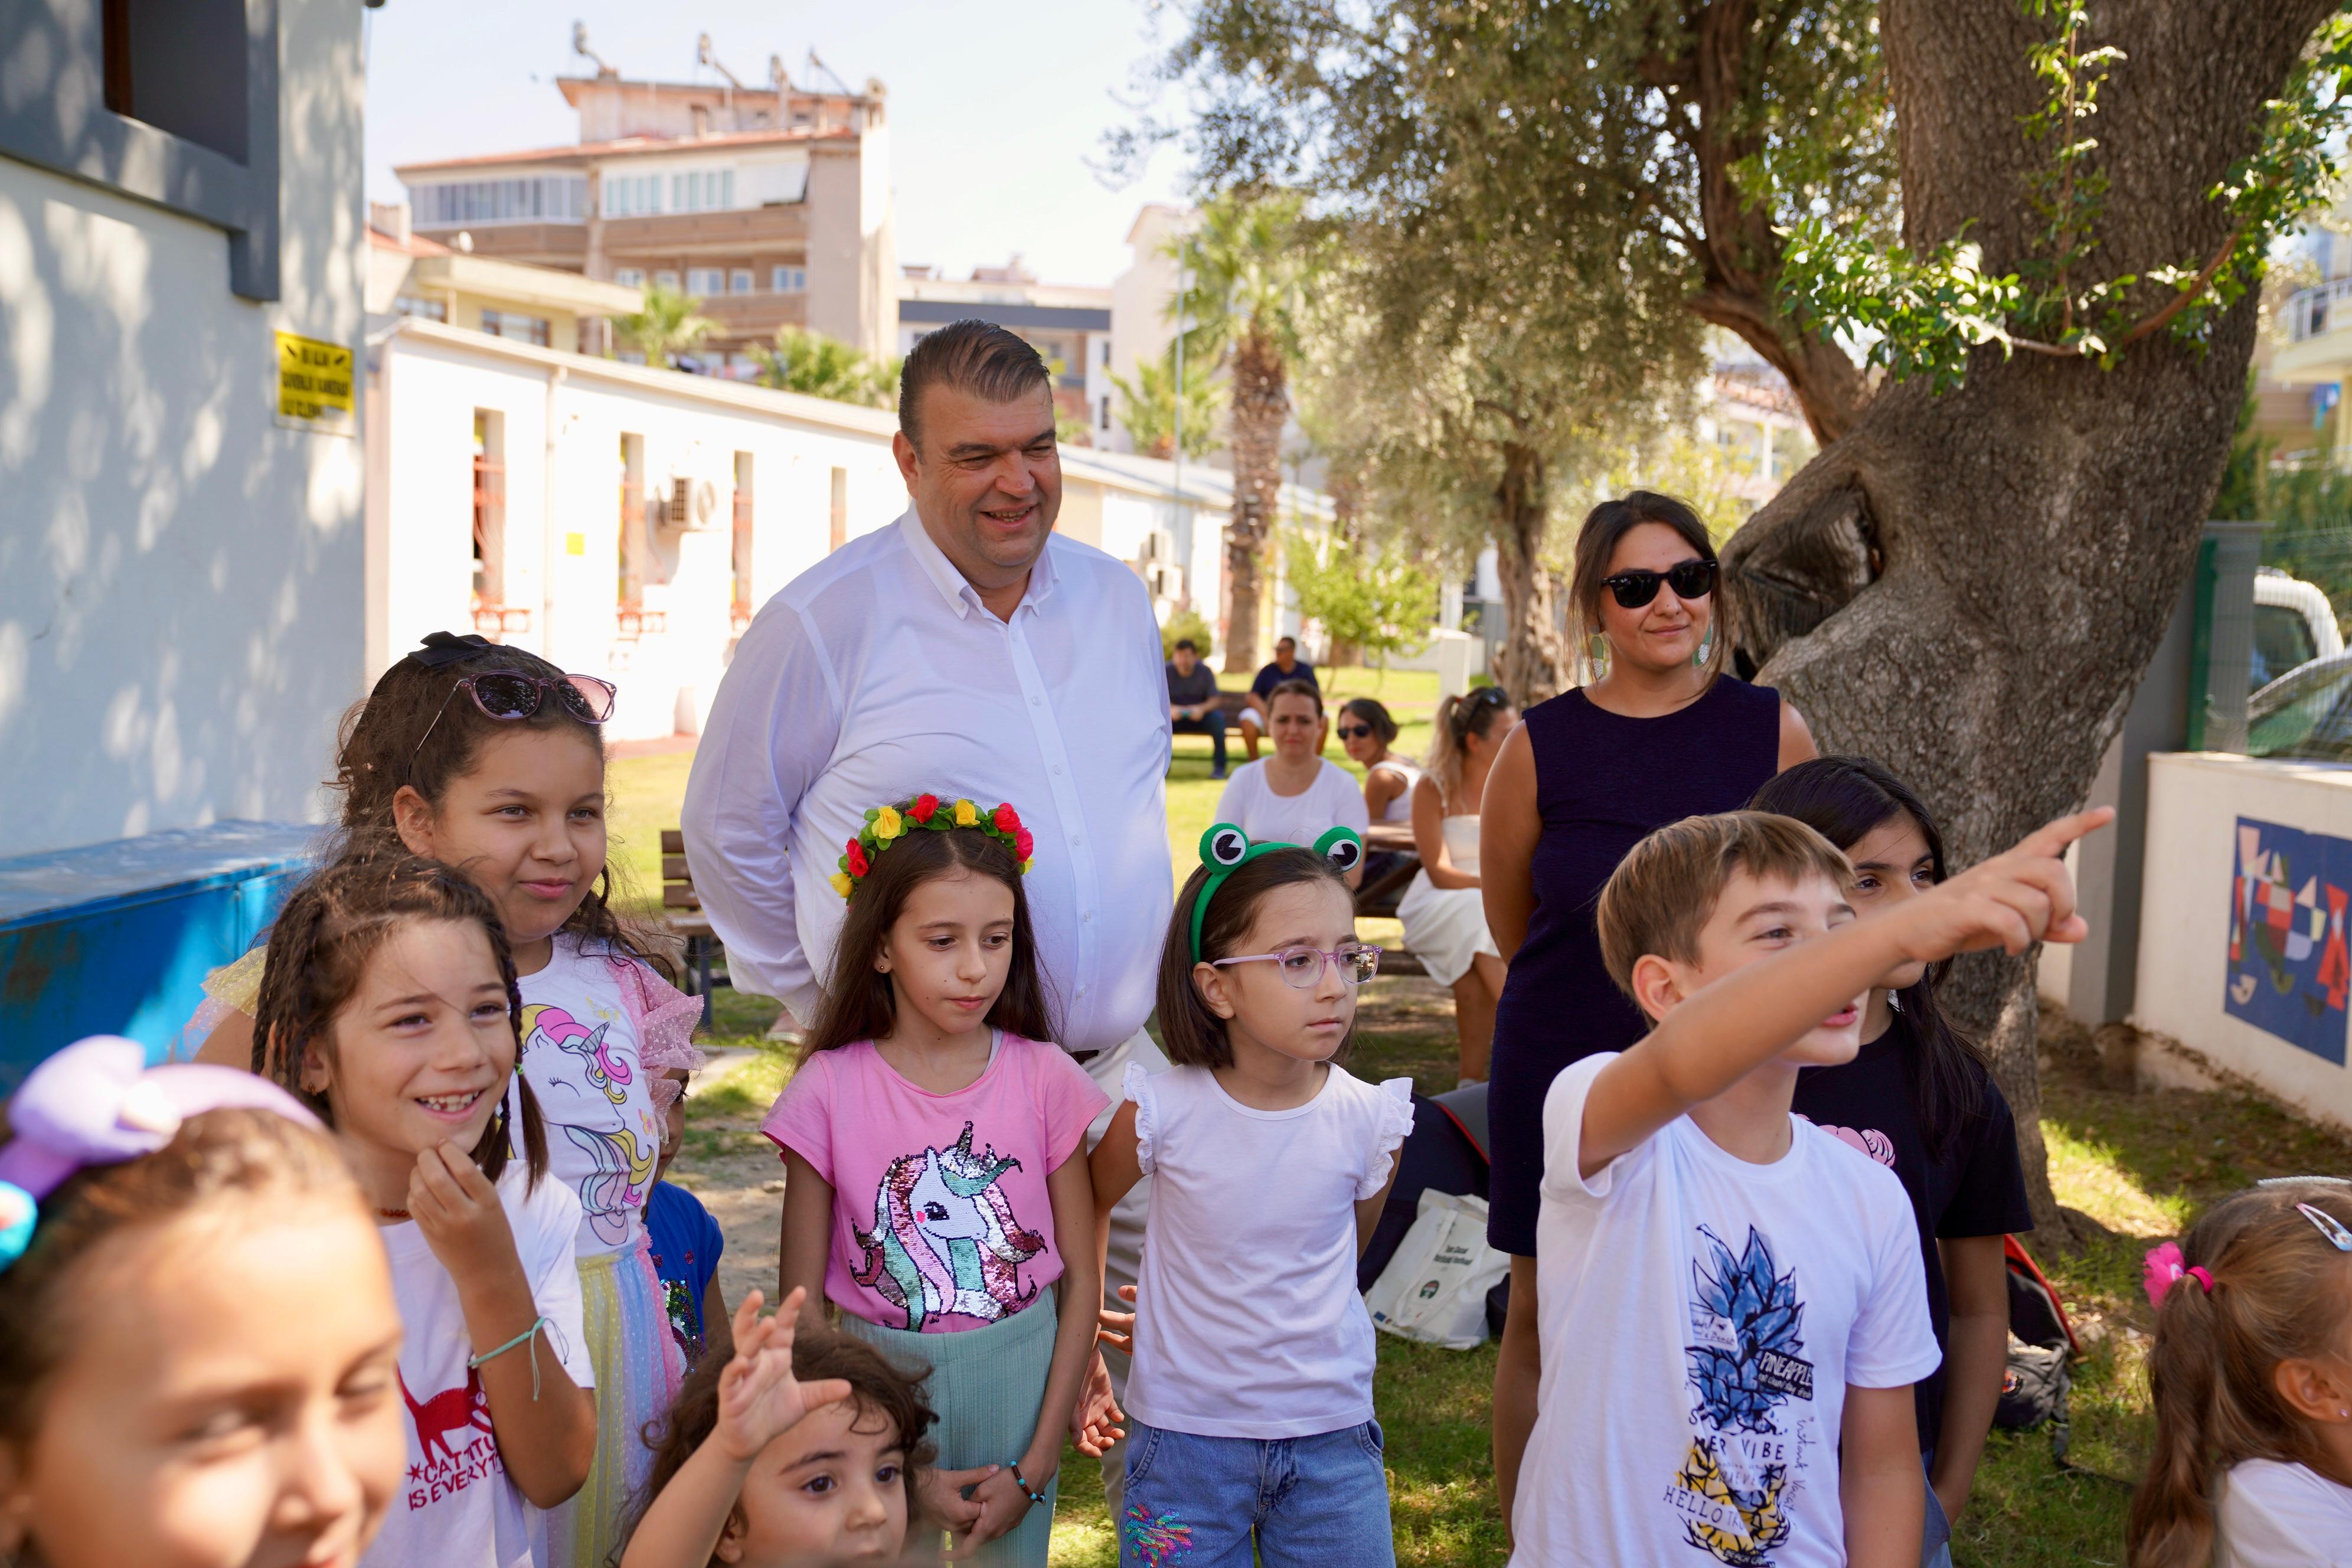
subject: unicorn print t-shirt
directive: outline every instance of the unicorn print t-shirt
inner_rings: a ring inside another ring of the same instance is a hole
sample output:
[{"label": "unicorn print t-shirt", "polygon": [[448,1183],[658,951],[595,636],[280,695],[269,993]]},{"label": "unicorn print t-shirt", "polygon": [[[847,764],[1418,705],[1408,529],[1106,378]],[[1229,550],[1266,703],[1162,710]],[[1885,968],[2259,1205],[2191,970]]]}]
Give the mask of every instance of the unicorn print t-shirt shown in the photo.
[{"label": "unicorn print t-shirt", "polygon": [[541,970],[520,978],[523,1041],[520,1070],[538,1100],[546,1125],[551,1173],[575,1192],[583,1213],[576,1250],[584,1258],[632,1247],[642,1233],[642,1211],[654,1180],[661,1131],[641,1055],[637,1030],[623,988],[630,983],[633,962],[583,952],[577,937],[559,932],[551,959]]},{"label": "unicorn print t-shirt", "polygon": [[[393,1496],[382,1531],[362,1561],[362,1568],[403,1568],[427,1563],[448,1568],[528,1568],[545,1560],[544,1517],[509,1481],[497,1447],[480,1373],[467,1364],[475,1352],[456,1285],[413,1221],[382,1230],[404,1333],[397,1367],[408,1455],[401,1484]],[[580,1387],[593,1387],[596,1379],[583,1335],[583,1297],[572,1246],[580,1212],[572,1194],[551,1174],[530,1189],[522,1161],[510,1161],[497,1187],[538,1312],[549,1321],[533,1347],[508,1352],[517,1356],[536,1353],[545,1373],[560,1365]]]},{"label": "unicorn print t-shirt", "polygon": [[825,1279],[826,1296],[843,1310],[882,1327],[918,1331],[953,1331],[982,1327],[1021,1312],[1064,1272],[1048,1197],[1047,1174],[1082,1150],[1087,1127],[1108,1099],[1059,1047],[1000,1034],[989,1065],[973,1083],[951,1094],[931,1094],[896,1073],[869,1041],[809,1055],[761,1124],[769,1139],[806,1160],[835,1189],[834,1224]]}]

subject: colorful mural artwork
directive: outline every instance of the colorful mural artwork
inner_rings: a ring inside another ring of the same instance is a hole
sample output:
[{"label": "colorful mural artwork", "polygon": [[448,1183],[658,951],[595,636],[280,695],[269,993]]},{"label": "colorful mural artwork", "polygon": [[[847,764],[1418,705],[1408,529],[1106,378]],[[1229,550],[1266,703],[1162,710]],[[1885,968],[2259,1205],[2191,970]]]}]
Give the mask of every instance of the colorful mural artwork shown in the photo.
[{"label": "colorful mural artwork", "polygon": [[2340,1066],[2347,1062],[2347,995],[2352,995],[2352,955],[2347,949],[2347,907],[2352,887],[2352,841],[2239,817],[2224,1010],[2263,1031]]}]

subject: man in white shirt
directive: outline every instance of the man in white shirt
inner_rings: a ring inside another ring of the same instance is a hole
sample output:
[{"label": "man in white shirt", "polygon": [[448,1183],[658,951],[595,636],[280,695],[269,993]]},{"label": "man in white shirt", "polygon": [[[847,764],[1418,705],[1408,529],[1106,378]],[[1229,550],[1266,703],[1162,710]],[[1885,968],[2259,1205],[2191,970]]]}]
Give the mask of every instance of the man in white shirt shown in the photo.
[{"label": "man in white shirt", "polygon": [[[905,362],[894,450],[913,503],[896,523],[852,541],[772,597],[745,633],[718,691],[691,774],[682,824],[697,888],[740,989],[779,997],[803,1023],[813,1017],[845,910],[829,879],[868,809],[925,792],[1014,805],[1035,842],[1025,889],[1042,968],[1065,1020],[1060,1043],[1117,1101],[1126,1064],[1166,1065],[1144,1031],[1173,898],[1162,779],[1171,736],[1159,630],[1143,584],[1126,563],[1053,531],[1062,492],[1049,373],[1034,348],[998,326],[963,321],[925,336]],[[1140,1188],[1115,1215],[1108,1291],[1134,1281],[1144,1206]]]}]

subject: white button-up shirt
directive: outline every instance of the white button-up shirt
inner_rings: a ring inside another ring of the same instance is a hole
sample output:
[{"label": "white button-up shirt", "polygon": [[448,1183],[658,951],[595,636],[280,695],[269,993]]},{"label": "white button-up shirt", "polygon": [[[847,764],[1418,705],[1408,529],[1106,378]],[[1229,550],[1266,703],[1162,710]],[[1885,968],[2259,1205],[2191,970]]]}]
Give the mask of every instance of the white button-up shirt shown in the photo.
[{"label": "white button-up shirt", "polygon": [[739,988],[783,999],[803,1022],[813,1020],[845,908],[829,879],[868,809],[925,793],[1013,805],[1034,837],[1033,868],[1024,884],[1045,979],[1060,1005],[1066,1049],[1106,1050],[1131,1036],[1150,1014],[1172,901],[1163,782],[1170,734],[1162,653],[1147,592],[1132,569],[1100,551],[1055,534],[1034,567],[1026,594],[1008,622],[997,619],[909,510],[895,525],[853,541],[778,592],[745,632],[718,691],[692,769],[682,824],[695,883]]}]

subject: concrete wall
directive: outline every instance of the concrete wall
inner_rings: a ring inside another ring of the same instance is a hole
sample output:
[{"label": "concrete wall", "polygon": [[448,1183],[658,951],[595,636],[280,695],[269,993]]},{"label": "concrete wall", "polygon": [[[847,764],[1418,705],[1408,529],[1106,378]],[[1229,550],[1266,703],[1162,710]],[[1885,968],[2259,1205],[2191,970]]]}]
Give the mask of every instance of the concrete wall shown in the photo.
[{"label": "concrete wall", "polygon": [[232,295],[224,231],[0,156],[0,857],[237,818],[312,816],[338,715],[362,689],[362,453],[359,440],[276,425],[277,329],[359,347],[364,261],[360,8],[336,0],[283,0],[280,14],[281,299],[259,304]]},{"label": "concrete wall", "polygon": [[[2352,893],[2352,770],[2210,753],[2167,753],[2149,759],[2147,853],[2133,1024],[2176,1039],[2222,1069],[2241,1075],[2288,1104],[2326,1121],[2352,1126],[2352,1073],[2346,1065],[2347,969],[2342,907]],[[2247,865],[2275,873],[2291,931],[2310,938],[2308,952],[2233,928],[2233,884]]]},{"label": "concrete wall", "polygon": [[857,141],[814,143],[808,181],[807,322],[810,328],[877,355],[898,353],[897,264],[888,183],[888,132],[879,125],[869,127]]},{"label": "concrete wall", "polygon": [[[1161,253],[1161,247],[1191,221],[1191,215],[1171,207],[1157,205],[1143,207],[1130,231],[1131,264],[1112,284],[1111,361],[1108,371],[1133,384],[1139,364],[1155,362],[1165,353],[1173,334],[1173,326],[1165,314],[1165,307],[1176,289],[1180,273],[1176,260]],[[1112,431],[1097,437],[1097,442],[1114,451],[1128,452],[1134,447],[1118,416],[1116,391]]]},{"label": "concrete wall", "polygon": [[[378,354],[382,430],[372,468],[369,580],[371,677],[432,630],[470,626],[472,431],[476,409],[500,415],[505,458],[505,604],[531,611],[530,628],[505,636],[572,670],[612,679],[622,693],[609,735],[641,740],[698,728],[732,648],[732,508],[737,452],[752,455],[752,603],[758,605],[830,549],[833,469],[845,470],[848,537],[889,524],[908,503],[889,450],[887,416],[849,409],[836,425],[793,416],[792,408],[814,401],[550,354],[509,355],[488,341],[411,324],[385,340]],[[629,517],[645,612],[661,614],[665,628],[627,637],[617,625],[624,433],[643,437],[643,468]],[[666,494],[673,476],[710,481],[719,505],[707,528],[653,527],[643,503],[647,490]]]}]

